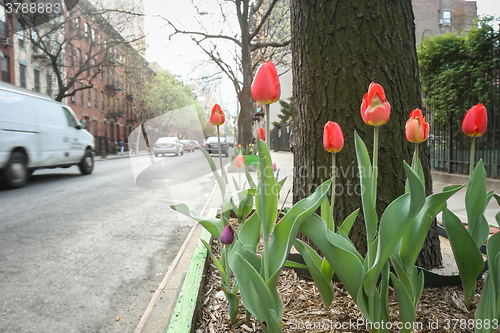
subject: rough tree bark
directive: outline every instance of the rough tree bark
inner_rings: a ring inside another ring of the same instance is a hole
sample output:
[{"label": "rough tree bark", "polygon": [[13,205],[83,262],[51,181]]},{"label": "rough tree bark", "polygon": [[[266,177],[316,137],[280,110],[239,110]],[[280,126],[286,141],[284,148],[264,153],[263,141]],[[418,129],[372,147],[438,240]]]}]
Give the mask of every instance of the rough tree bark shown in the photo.
[{"label": "rough tree bark", "polygon": [[[323,149],[322,140],[324,124],[329,120],[337,122],[342,127],[345,138],[345,147],[337,156],[337,180],[334,218],[337,224],[361,205],[354,144],[354,130],[364,140],[371,155],[373,144],[373,127],[366,125],[360,115],[361,100],[372,81],[381,84],[391,105],[390,121],[379,130],[379,169],[377,203],[377,212],[379,216],[389,203],[404,192],[405,177],[403,159],[410,163],[414,146],[406,141],[404,127],[410,112],[422,104],[415,41],[415,28],[411,0],[297,0],[291,2],[293,97],[296,105],[294,117],[295,170],[293,184],[293,201],[296,202],[313,192],[316,187],[331,176],[331,156]],[[417,265],[432,267],[442,263],[435,221],[418,260]],[[360,252],[366,253],[366,237],[361,214],[354,226],[350,236]],[[422,144],[420,154],[426,178],[426,190],[429,195],[432,190],[428,144]]]}]

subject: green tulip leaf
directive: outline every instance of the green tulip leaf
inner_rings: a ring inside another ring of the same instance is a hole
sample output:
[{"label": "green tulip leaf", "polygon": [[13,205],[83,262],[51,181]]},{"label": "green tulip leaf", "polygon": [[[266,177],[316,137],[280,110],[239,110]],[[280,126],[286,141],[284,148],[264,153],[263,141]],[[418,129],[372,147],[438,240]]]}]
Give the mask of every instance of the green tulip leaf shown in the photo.
[{"label": "green tulip leaf", "polygon": [[391,258],[391,262],[397,275],[397,277],[400,283],[405,287],[409,294],[413,295],[413,287],[412,282],[410,278],[404,269],[401,260],[396,256],[398,255],[392,255]]},{"label": "green tulip leaf", "polygon": [[192,218],[198,222],[208,231],[215,237],[219,239],[223,229],[224,225],[221,219],[212,218],[203,216],[195,212],[190,210],[185,204],[180,204],[178,205],[172,205],[170,206],[172,209]]},{"label": "green tulip leaf", "polygon": [[357,217],[360,210],[359,208],[356,210],[347,217],[342,224],[339,229],[343,231],[346,235],[348,235]]},{"label": "green tulip leaf", "polygon": [[240,254],[245,260],[253,266],[255,270],[260,272],[262,259],[258,256],[256,255],[254,251],[248,250],[241,240],[238,240],[232,247],[229,253],[229,257],[230,257],[236,253]]},{"label": "green tulip leaf", "polygon": [[313,215],[301,224],[300,231],[304,233],[320,250],[324,254],[330,265],[344,284],[351,295],[357,295],[358,291],[361,286],[364,273],[363,264],[363,258],[358,254],[354,245],[339,235],[327,230],[326,225],[323,219],[317,215]]},{"label": "green tulip leaf", "polygon": [[322,204],[321,205],[321,216],[324,220],[326,224],[328,229],[334,231],[333,226],[333,216],[330,215],[330,204],[328,200],[324,200]]},{"label": "green tulip leaf", "polygon": [[268,148],[266,143],[259,139],[257,144],[258,150],[259,165],[258,174],[258,179],[257,210],[261,219],[262,234],[265,239],[268,239],[273,229],[277,216],[278,194],[276,180],[274,176],[272,163]]},{"label": "green tulip leaf", "polygon": [[250,188],[255,189],[257,189],[257,187],[254,182],[252,177],[249,172],[246,166],[244,166],[245,174],[250,187]]},{"label": "green tulip leaf", "polygon": [[468,186],[466,194],[466,206],[468,222],[468,231],[471,235],[478,249],[485,241],[489,234],[489,228],[486,221],[479,218],[483,214],[486,202],[486,172],[483,163],[481,159],[475,167],[471,176],[469,185]]},{"label": "green tulip leaf", "polygon": [[[424,176],[422,164],[421,165],[420,159],[417,158],[417,154],[414,152],[412,160],[411,168],[417,172],[418,176],[422,183],[423,184],[425,184],[425,178]],[[410,183],[406,182],[405,187],[405,193],[409,192],[409,184]]]},{"label": "green tulip leaf", "polygon": [[[391,280],[397,295],[398,300],[399,304],[400,314],[400,322],[403,323],[404,328],[404,323],[413,323],[415,320],[415,307],[413,301],[411,297],[411,291],[408,291],[398,278],[391,272]],[[411,332],[411,329],[402,328],[399,332],[403,332],[407,333]]]},{"label": "green tulip leaf", "polygon": [[[275,328],[277,319],[276,314],[277,305],[273,296],[267,285],[258,272],[239,252],[232,252],[229,259],[230,266],[238,282],[242,301],[251,313],[256,316],[261,323],[266,322],[268,326]],[[271,310],[275,312],[274,317],[271,313]],[[279,326],[279,319],[277,325]]]},{"label": "green tulip leaf", "polygon": [[443,223],[450,241],[457,265],[459,269],[464,291],[466,304],[468,308],[471,300],[474,295],[476,284],[476,280],[483,268],[484,264],[482,256],[477,247],[474,241],[462,224],[462,222],[452,212],[447,209],[443,210]]},{"label": "green tulip leaf", "polygon": [[284,265],[286,267],[291,268],[308,269],[308,266],[303,264],[299,263],[289,260],[287,260]]},{"label": "green tulip leaf", "polygon": [[360,178],[361,194],[362,205],[365,222],[368,241],[372,241],[376,235],[378,221],[375,206],[375,202],[373,202],[373,185],[372,167],[366,146],[356,131],[355,134],[355,146]]},{"label": "green tulip leaf", "polygon": [[321,270],[322,264],[322,260],[316,252],[309,246],[303,242],[299,240],[295,240],[294,245],[297,250],[301,253],[303,258],[306,263],[310,273],[316,284],[320,292],[324,305],[325,309],[328,309],[333,299],[333,288],[332,279],[324,276]]},{"label": "green tulip leaf", "polygon": [[488,264],[489,262],[489,275],[491,275],[498,295],[500,296],[500,266],[498,260],[498,256],[500,253],[500,233],[496,233],[496,234],[490,237],[488,241],[486,249],[487,249],[487,256],[489,259]]},{"label": "green tulip leaf", "polygon": [[271,255],[269,257],[269,277],[277,277],[287,258],[289,252],[302,223],[314,214],[314,213],[325,199],[330,187],[331,180],[327,180],[323,184],[319,186],[313,194],[308,197],[301,200],[293,206],[290,210],[275,227],[267,249]]},{"label": "green tulip leaf", "polygon": [[413,222],[412,226],[405,233],[401,244],[400,253],[402,264],[408,272],[413,267],[427,235],[429,229],[437,214],[446,208],[446,200],[463,187],[462,185],[447,188],[446,190],[441,193],[434,194],[427,197],[424,205]]},{"label": "green tulip leaf", "polygon": [[207,242],[205,240],[201,239],[200,239],[204,245],[207,249],[212,259],[216,265],[216,266],[219,270],[223,281],[226,286],[230,286],[229,277],[227,273],[225,271],[221,264],[216,258],[211,250],[211,248]]},{"label": "green tulip leaf", "polygon": [[260,239],[261,228],[260,219],[258,213],[254,212],[250,218],[246,221],[243,224],[239,229],[237,233],[238,233],[238,238],[245,246],[251,252],[255,253]]},{"label": "green tulip leaf", "polygon": [[[493,279],[489,273],[486,278],[485,285],[483,291],[482,297],[476,310],[475,318],[477,322],[483,323],[487,321],[491,322],[496,319],[498,320],[497,313],[497,291],[494,284]],[[478,333],[489,333],[493,332],[493,328],[491,324],[486,329],[483,324],[479,327],[476,327],[475,332]]]},{"label": "green tulip leaf", "polygon": [[425,196],[423,185],[414,170],[409,167],[405,161],[404,165],[410,187],[410,191],[394,200],[386,209],[381,217],[379,231],[376,258],[375,256],[374,264],[365,275],[364,282],[364,287],[365,291],[369,297],[373,296],[376,291],[376,284],[382,268],[385,264],[394,248],[397,245],[411,223],[424,204]]},{"label": "green tulip leaf", "polygon": [[285,183],[285,182],[287,178],[286,176],[285,178],[284,178],[280,181],[277,183],[277,192],[280,193],[284,183]]},{"label": "green tulip leaf", "polygon": [[200,149],[205,156],[214,175],[215,176],[221,190],[222,197],[224,197],[226,192],[226,189],[225,184],[220,174],[218,173],[216,165],[209,153],[202,147],[200,147]]}]

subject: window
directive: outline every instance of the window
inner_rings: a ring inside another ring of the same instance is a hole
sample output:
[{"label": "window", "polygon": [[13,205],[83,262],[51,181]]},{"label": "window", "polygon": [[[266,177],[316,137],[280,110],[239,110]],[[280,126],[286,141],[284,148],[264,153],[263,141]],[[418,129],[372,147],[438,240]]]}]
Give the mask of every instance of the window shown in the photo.
[{"label": "window", "polygon": [[78,68],[81,69],[82,67],[82,52],[80,48],[78,48],[77,51],[77,56]]},{"label": "window", "polygon": [[447,10],[446,10],[444,11],[443,12],[443,25],[447,26],[451,26],[451,11]]},{"label": "window", "polygon": [[77,125],[77,123],[75,119],[71,113],[70,114],[69,110],[63,107],[64,113],[66,117],[68,127],[73,127],[74,129]]},{"label": "window", "polygon": [[24,88],[26,88],[26,66],[21,64],[19,64],[20,82],[20,86]]},{"label": "window", "polygon": [[18,31],[17,35],[19,48],[24,49],[25,45],[24,42],[24,28],[21,22],[19,20],[18,22]]},{"label": "window", "polygon": [[[71,98],[71,102],[74,103],[75,103],[76,100],[75,95],[72,95]],[[70,89],[70,93],[71,95],[74,91],[74,86],[71,86]]]},{"label": "window", "polygon": [[104,94],[102,90],[100,93],[100,98],[101,110],[104,111],[104,97],[103,93]]},{"label": "window", "polygon": [[2,74],[2,81],[6,82],[10,82],[11,81],[10,72],[10,58],[6,56],[5,55],[2,59],[1,57],[0,63]]},{"label": "window", "polygon": [[7,35],[7,23],[6,25],[7,20],[6,18],[5,7],[2,5],[0,5],[0,35],[6,37]]},{"label": "window", "polygon": [[92,89],[94,90],[94,108],[97,109],[98,109],[98,93],[97,88]]},{"label": "window", "polygon": [[73,45],[70,43],[68,43],[68,52],[69,66],[74,66],[73,48]]},{"label": "window", "polygon": [[38,37],[37,33],[33,30],[31,34],[32,51],[34,54],[38,54],[38,49],[37,45],[38,41]]},{"label": "window", "polygon": [[89,89],[87,89],[87,105],[90,109],[91,105],[91,90]]},{"label": "window", "polygon": [[101,46],[102,40],[100,34],[98,37],[98,49],[101,50]]},{"label": "window", "polygon": [[99,76],[101,83],[103,80],[103,74],[102,67],[103,66],[99,65]]},{"label": "window", "polygon": [[80,32],[80,19],[77,17],[75,20],[75,25],[77,34],[81,33]]},{"label": "window", "polygon": [[52,75],[50,74],[46,74],[46,79],[47,89],[46,94],[51,97],[52,97],[53,93],[52,82]]},{"label": "window", "polygon": [[[83,89],[79,90],[79,99],[80,105],[83,105]],[[79,88],[83,88],[83,83],[80,82],[78,85]]]},{"label": "window", "polygon": [[89,37],[89,27],[88,23],[84,23],[84,37],[87,38]]},{"label": "window", "polygon": [[40,92],[40,71],[35,69],[34,72],[34,91],[36,92]]},{"label": "window", "polygon": [[88,59],[89,57],[88,52],[85,56],[85,64],[87,68],[87,76],[90,76],[90,68]]},{"label": "window", "polygon": [[96,62],[96,61],[94,58],[92,62],[93,73],[93,77],[95,77],[97,73]]},{"label": "window", "polygon": [[72,32],[73,30],[73,23],[71,18],[69,16],[68,19],[68,30]]},{"label": "window", "polygon": [[94,28],[91,28],[91,42],[94,43],[95,41],[95,32]]}]

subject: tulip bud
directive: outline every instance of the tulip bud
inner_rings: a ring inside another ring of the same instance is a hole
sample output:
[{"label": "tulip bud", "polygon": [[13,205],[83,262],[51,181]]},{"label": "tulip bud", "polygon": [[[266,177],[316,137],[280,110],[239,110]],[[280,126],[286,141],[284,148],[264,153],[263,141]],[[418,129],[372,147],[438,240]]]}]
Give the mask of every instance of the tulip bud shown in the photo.
[{"label": "tulip bud", "polygon": [[237,155],[234,160],[234,165],[238,168],[243,168],[245,164],[245,156],[241,155]]},{"label": "tulip bud", "polygon": [[256,138],[259,139],[259,136],[262,141],[266,141],[265,133],[263,128],[259,128],[256,133]]},{"label": "tulip bud", "polygon": [[405,126],[406,132],[406,139],[413,143],[419,143],[423,142],[428,139],[429,133],[429,125],[427,122],[420,109],[416,109],[411,112],[410,117]]},{"label": "tulip bud", "polygon": [[372,82],[369,87],[368,93],[363,97],[361,108],[361,114],[364,122],[371,126],[380,126],[385,124],[389,120],[390,114],[390,103],[386,100],[384,91],[382,87],[378,84]]},{"label": "tulip bud", "polygon": [[344,143],[344,137],[340,126],[334,122],[330,121],[325,124],[324,130],[323,141],[325,150],[331,153],[336,153],[342,150]]},{"label": "tulip bud", "polygon": [[273,171],[274,173],[277,169],[276,163],[274,161],[273,163]]},{"label": "tulip bud", "polygon": [[487,112],[485,107],[481,104],[477,104],[471,108],[465,115],[462,122],[462,129],[464,133],[468,136],[473,137],[480,137],[485,133],[487,125]]},{"label": "tulip bud", "polygon": [[278,76],[276,70],[275,65],[270,61],[265,61],[259,68],[252,84],[251,90],[252,96],[257,103],[266,104],[270,104],[275,102],[279,100],[280,94],[280,84]]},{"label": "tulip bud", "polygon": [[230,225],[228,224],[224,229],[220,237],[221,244],[222,243],[226,245],[230,245],[233,243],[234,239],[234,231]]},{"label": "tulip bud", "polygon": [[225,116],[221,109],[221,107],[217,104],[215,104],[212,110],[211,115],[210,121],[213,125],[218,126],[224,124],[225,120]]}]

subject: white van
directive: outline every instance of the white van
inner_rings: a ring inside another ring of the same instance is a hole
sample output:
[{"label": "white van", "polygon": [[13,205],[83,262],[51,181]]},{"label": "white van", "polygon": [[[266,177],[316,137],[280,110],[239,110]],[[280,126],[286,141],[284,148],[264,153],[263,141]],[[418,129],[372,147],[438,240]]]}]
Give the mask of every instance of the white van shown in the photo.
[{"label": "white van", "polygon": [[87,175],[92,172],[94,161],[94,137],[83,128],[73,112],[67,105],[52,100],[46,96],[0,82],[0,181],[8,188],[18,188],[24,186],[34,170],[44,168],[67,167],[77,164],[82,174]]}]

